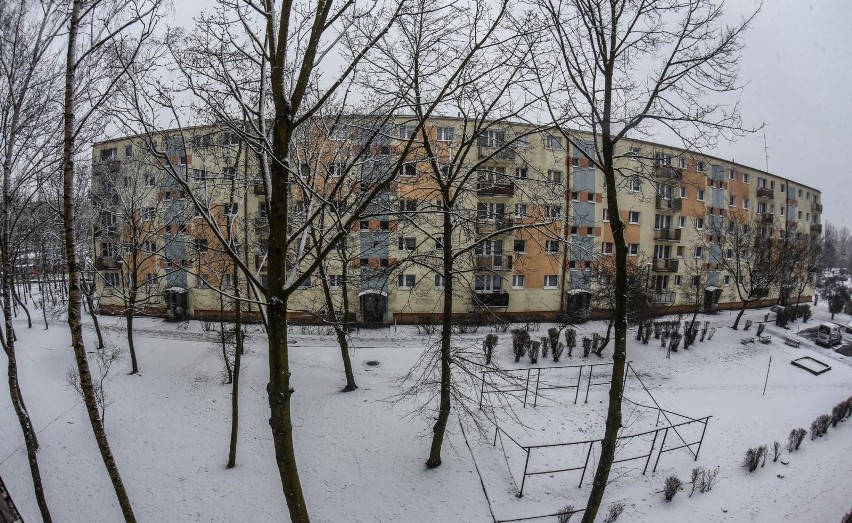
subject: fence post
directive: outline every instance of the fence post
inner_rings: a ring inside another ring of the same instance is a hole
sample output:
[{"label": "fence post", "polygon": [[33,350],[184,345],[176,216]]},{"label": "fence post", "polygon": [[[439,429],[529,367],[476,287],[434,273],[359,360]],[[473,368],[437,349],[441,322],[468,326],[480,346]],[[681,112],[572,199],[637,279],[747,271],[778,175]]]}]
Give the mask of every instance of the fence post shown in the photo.
[{"label": "fence post", "polygon": [[703,427],[701,438],[700,437],[698,448],[695,453],[695,460],[693,461],[697,461],[703,441],[703,440],[706,430],[707,425],[709,422],[710,417],[708,416],[704,421],[704,429]]},{"label": "fence post", "polygon": [[479,408],[481,411],[483,401],[485,382],[485,371],[483,371],[482,374],[482,383],[480,397],[479,404]]},{"label": "fence post", "polygon": [[661,456],[664,451],[664,447],[667,436],[668,431],[668,427],[665,428],[664,436],[662,441],[660,450],[659,450],[657,458],[655,462],[655,466],[653,470],[653,472],[655,472]]},{"label": "fence post", "polygon": [[535,393],[534,398],[534,405],[532,406],[536,407],[537,405],[537,399],[539,388],[541,369],[542,368],[538,368],[537,371],[537,377]]},{"label": "fence post", "polygon": [[525,408],[526,407],[528,394],[529,384],[531,372],[531,368],[528,370],[526,382],[524,400],[523,404],[523,408]]},{"label": "fence post", "polygon": [[499,427],[496,422],[496,415],[495,417],[495,433],[493,446],[497,447],[496,446],[497,439],[498,437]]},{"label": "fence post", "polygon": [[589,447],[581,476],[580,482],[577,488],[581,488],[590,457],[591,452],[594,444],[594,440],[589,443]]},{"label": "fence post", "polygon": [[530,455],[530,448],[526,448],[526,458],[524,470],[522,478],[522,482],[520,488],[520,490],[517,497],[523,497],[523,492],[527,471]]},{"label": "fence post", "polygon": [[581,384],[582,374],[584,366],[585,365],[581,365],[579,369],[578,379],[577,384],[575,395],[574,404],[576,404],[578,399],[579,392]]},{"label": "fence post", "polygon": [[588,403],[588,397],[593,373],[593,369],[594,365],[590,365],[590,370],[588,379],[587,384],[587,389],[584,403]]},{"label": "fence post", "polygon": [[658,413],[655,424],[655,427],[657,427],[659,423],[659,419],[661,414],[661,410],[658,406]]},{"label": "fence post", "polygon": [[655,443],[658,436],[659,430],[658,430],[654,432],[654,437],[652,441],[652,445],[642,474],[645,475],[652,455],[655,447]]}]

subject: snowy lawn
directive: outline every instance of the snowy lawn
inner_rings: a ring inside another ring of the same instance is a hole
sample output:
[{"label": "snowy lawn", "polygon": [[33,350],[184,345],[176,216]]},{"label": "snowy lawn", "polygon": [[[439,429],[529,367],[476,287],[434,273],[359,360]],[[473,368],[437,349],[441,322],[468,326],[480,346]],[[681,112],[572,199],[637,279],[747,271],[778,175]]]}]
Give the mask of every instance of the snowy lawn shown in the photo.
[{"label": "snowy lawn", "polygon": [[[647,347],[630,336],[628,360],[663,408],[695,417],[711,416],[697,463],[685,448],[664,454],[657,469],[642,475],[643,459],[625,463],[615,469],[602,512],[615,500],[626,504],[620,521],[839,521],[852,505],[852,419],[792,453],[750,474],[740,466],[746,449],[779,440],[786,449],[787,433],[796,426],[809,429],[812,420],[852,394],[852,358],[815,345],[804,337],[800,349],[783,344],[789,333],[769,325],[772,343],[741,345],[740,338],[754,335],[728,329],[734,315],[725,312],[705,318],[719,329],[712,340],[672,354],[670,360],[653,337]],[[240,437],[237,468],[226,470],[231,388],[223,385],[215,338],[194,321],[185,329],[155,319],[139,319],[136,338],[141,374],[129,377],[121,367],[108,387],[113,401],[106,414],[107,430],[139,521],[287,521],[286,509],[273,456],[265,388],[267,377],[265,338],[251,326],[242,376]],[[315,521],[471,522],[492,520],[469,449],[454,414],[441,468],[425,470],[431,420],[411,415],[412,403],[389,401],[402,389],[398,381],[414,363],[425,342],[412,327],[363,331],[355,337],[354,361],[359,390],[339,394],[343,382],[339,351],[333,338],[293,332],[294,424],[299,465],[309,509]],[[27,328],[20,316],[16,322],[21,386],[42,445],[39,456],[47,496],[56,521],[118,522],[121,516],[96,447],[81,400],[66,386],[66,372],[74,363],[65,324]],[[498,520],[551,513],[567,505],[584,506],[596,460],[594,454],[581,489],[578,471],[528,477],[523,498],[514,497],[524,464],[523,455],[492,446],[494,433],[486,419],[482,437],[468,424],[466,432]],[[573,389],[544,391],[536,408],[515,403],[516,425],[504,427],[529,443],[599,438],[605,413],[606,387],[599,387],[573,405]],[[0,473],[27,521],[39,520],[21,435],[4,382],[0,400]],[[689,486],[668,504],[659,492],[667,475],[676,474],[686,483],[694,466],[720,467],[720,482],[711,492],[688,498]],[[656,414],[626,405],[625,432],[638,432],[655,424]],[[509,334],[500,334],[495,361],[508,368],[527,369],[529,362],[513,363]],[[807,355],[831,365],[833,369],[817,377],[789,362]],[[555,469],[577,460],[556,450],[535,465]],[[121,319],[106,317],[107,334],[113,344],[124,344]],[[633,376],[628,378],[627,398],[650,405],[650,399]],[[565,364],[609,362],[611,344],[600,358],[562,358]],[[579,334],[605,331],[601,323],[581,325]],[[460,337],[479,344],[487,329]],[[821,306],[807,326],[829,318]],[[746,312],[749,319],[762,319],[766,310]],[[766,394],[762,394],[770,355],[772,362]],[[847,323],[847,315],[837,315],[836,322]]]}]

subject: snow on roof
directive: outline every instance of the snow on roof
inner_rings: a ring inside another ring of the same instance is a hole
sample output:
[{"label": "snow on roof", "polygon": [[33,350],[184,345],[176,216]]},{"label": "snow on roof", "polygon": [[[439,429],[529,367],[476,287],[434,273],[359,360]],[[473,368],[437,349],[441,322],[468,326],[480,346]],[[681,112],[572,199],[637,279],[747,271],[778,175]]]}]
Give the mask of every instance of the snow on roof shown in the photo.
[{"label": "snow on roof", "polygon": [[188,291],[184,288],[174,286],[169,288],[168,288],[163,292],[183,293],[187,292]]},{"label": "snow on roof", "polygon": [[572,289],[568,291],[568,294],[573,295],[584,293],[591,293],[591,291],[586,289]]},{"label": "snow on roof", "polygon": [[720,290],[720,288],[716,286],[708,286],[704,289],[707,291],[713,292],[719,290]]}]

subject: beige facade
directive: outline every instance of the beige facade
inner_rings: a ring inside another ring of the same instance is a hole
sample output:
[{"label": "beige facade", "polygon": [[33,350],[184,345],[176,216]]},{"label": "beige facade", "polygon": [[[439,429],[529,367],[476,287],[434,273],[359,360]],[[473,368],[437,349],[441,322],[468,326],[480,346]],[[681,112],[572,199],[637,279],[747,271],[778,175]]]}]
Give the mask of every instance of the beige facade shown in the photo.
[{"label": "beige facade", "polygon": [[[455,311],[460,314],[554,317],[557,313],[601,306],[595,299],[597,272],[613,252],[603,175],[557,131],[507,123],[473,131],[457,118],[434,118],[426,127],[430,147],[411,147],[394,183],[352,224],[343,248],[330,250],[323,265],[337,309],[346,286],[352,313],[367,322],[413,322],[428,319],[442,310],[444,288],[440,276],[442,247],[441,175],[463,181],[446,194],[454,195],[452,247],[467,250],[454,260]],[[213,317],[233,310],[233,264],[221,245],[228,242],[264,285],[267,226],[263,185],[257,164],[234,135],[215,128],[170,131],[153,139],[127,138],[95,144],[93,156],[93,192],[104,206],[94,234],[101,309],[118,312],[126,308],[130,291],[137,289],[136,307],[154,315],[179,311],[191,317]],[[702,286],[712,290],[711,308],[737,305],[730,276],[714,258],[725,254],[708,239],[713,216],[749,215],[766,224],[774,237],[820,233],[821,197],[818,190],[762,171],[702,154],[630,139],[621,145],[618,194],[632,261],[643,270],[655,305],[673,310],[692,306],[695,291],[685,292],[696,266],[703,266]],[[353,125],[336,127],[329,132],[311,132],[294,156],[294,175],[305,175],[288,202],[294,231],[299,232],[300,218],[314,212],[318,201],[339,213],[368,189],[371,173],[393,168],[411,131],[401,119],[365,143]],[[290,309],[309,318],[322,313],[327,303],[316,271],[290,302]],[[293,268],[311,262],[312,250],[294,251]],[[331,211],[322,215],[320,237],[336,223]],[[209,209],[219,233],[207,225],[197,209]],[[573,132],[573,142],[583,145],[591,136]],[[241,283],[238,294],[253,301],[256,297]],[[318,197],[344,185],[330,202]],[[245,304],[249,318],[257,315],[257,305]],[[138,275],[135,287],[128,282],[134,267]],[[126,225],[135,219],[144,225],[141,229]]]}]

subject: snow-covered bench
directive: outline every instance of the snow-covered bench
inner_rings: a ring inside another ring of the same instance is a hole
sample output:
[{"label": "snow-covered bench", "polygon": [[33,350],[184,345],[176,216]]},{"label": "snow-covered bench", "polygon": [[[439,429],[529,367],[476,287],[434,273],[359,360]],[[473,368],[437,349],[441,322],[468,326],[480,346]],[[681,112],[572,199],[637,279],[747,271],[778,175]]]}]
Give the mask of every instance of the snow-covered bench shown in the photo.
[{"label": "snow-covered bench", "polygon": [[768,344],[771,343],[771,336],[767,335],[761,335],[759,338],[760,342],[764,344]]},{"label": "snow-covered bench", "polygon": [[786,337],[785,338],[785,344],[791,346],[795,348],[799,348],[801,342],[797,339],[788,336]]},{"label": "snow-covered bench", "polygon": [[755,343],[755,338],[753,337],[749,337],[741,339],[741,343],[745,345],[747,344],[751,344]]}]

